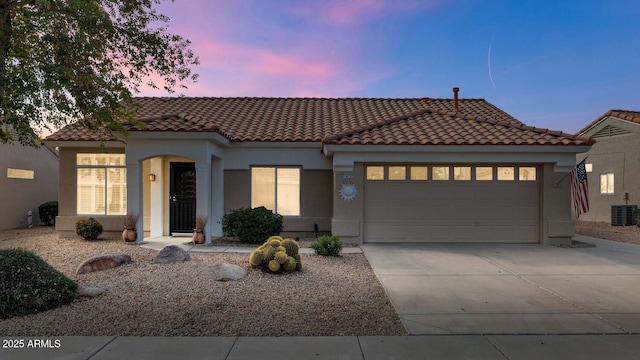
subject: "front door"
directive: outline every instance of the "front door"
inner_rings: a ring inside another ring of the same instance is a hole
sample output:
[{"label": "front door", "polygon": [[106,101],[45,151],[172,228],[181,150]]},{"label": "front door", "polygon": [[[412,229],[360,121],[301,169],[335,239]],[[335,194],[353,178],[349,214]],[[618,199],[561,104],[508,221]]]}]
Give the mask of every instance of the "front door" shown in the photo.
[{"label": "front door", "polygon": [[195,225],[196,211],[196,178],[195,163],[170,162],[170,233],[192,233]]}]

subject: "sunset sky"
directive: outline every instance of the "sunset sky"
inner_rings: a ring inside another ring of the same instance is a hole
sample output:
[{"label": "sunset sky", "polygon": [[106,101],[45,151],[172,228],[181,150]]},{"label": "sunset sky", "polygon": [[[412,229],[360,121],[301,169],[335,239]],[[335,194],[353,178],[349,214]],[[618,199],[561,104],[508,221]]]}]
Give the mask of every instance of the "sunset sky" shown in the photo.
[{"label": "sunset sky", "polygon": [[[639,110],[640,58],[640,34],[637,23],[640,13],[640,2],[632,0],[583,1],[481,0],[178,0],[161,5],[159,9],[171,18],[170,31],[189,39],[201,62],[194,70],[200,75],[199,81],[180,93],[189,96],[337,97],[452,97],[451,87],[459,86],[462,98],[483,98],[529,125],[573,133],[610,109]],[[163,92],[146,90],[138,95],[165,96]]]}]

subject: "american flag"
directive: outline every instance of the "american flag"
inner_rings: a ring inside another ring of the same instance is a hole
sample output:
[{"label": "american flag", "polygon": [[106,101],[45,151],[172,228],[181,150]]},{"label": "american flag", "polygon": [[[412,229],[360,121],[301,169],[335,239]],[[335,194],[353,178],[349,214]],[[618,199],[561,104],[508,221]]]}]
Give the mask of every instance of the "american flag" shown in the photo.
[{"label": "american flag", "polygon": [[570,173],[571,179],[571,188],[573,197],[574,207],[575,213],[577,218],[581,214],[589,211],[588,196],[588,187],[587,176],[585,166],[585,159],[578,164]]}]

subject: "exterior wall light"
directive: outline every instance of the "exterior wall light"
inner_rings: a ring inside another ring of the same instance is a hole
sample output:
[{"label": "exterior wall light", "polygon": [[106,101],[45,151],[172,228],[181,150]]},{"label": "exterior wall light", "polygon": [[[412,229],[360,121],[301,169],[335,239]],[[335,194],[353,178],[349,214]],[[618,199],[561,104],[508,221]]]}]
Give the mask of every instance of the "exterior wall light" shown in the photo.
[{"label": "exterior wall light", "polygon": [[148,178],[150,182],[154,182],[156,179],[156,175],[154,174],[149,174]]}]

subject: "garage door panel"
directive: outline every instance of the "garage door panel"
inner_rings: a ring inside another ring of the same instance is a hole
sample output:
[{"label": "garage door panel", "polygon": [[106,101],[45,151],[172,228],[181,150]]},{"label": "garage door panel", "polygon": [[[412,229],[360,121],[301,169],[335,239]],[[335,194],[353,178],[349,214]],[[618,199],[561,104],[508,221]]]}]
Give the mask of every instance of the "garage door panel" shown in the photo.
[{"label": "garage door panel", "polygon": [[538,235],[539,225],[539,183],[535,181],[474,181],[433,181],[366,181],[364,192],[364,233],[366,242],[391,242],[395,241],[416,242],[519,242],[535,243],[539,241]]},{"label": "garage door panel", "polygon": [[[424,224],[414,225],[410,227],[402,225],[402,226],[391,223],[386,224],[368,225],[365,230],[367,234],[376,234],[366,240],[369,242],[487,242],[510,243],[522,242],[527,243],[537,242],[537,237],[532,235],[536,231],[537,226],[522,226],[519,231],[512,226],[497,226],[493,225],[485,226],[457,225],[459,226]],[[504,234],[510,234],[506,238]]]}]

